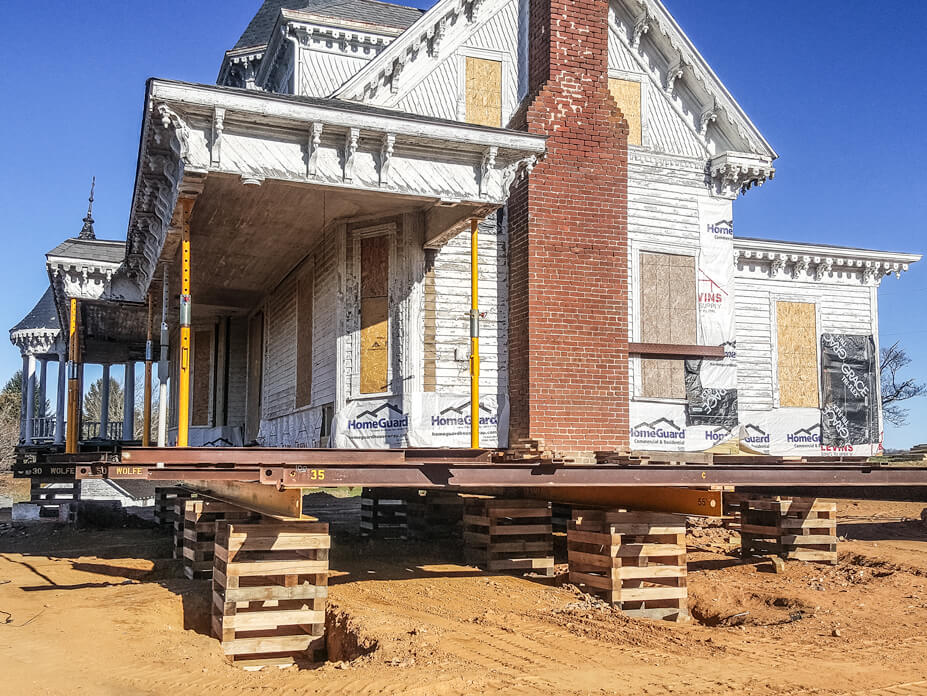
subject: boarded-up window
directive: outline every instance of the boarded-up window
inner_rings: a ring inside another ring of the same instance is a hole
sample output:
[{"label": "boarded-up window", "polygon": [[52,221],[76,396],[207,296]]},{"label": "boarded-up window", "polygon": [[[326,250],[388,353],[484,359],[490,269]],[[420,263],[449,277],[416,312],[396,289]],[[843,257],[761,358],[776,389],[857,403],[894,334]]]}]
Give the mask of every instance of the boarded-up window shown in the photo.
[{"label": "boarded-up window", "polygon": [[466,121],[470,123],[489,126],[500,127],[502,116],[502,63],[498,61],[472,57],[467,56],[466,61],[465,93],[466,97]]},{"label": "boarded-up window", "polygon": [[200,426],[209,425],[210,389],[212,366],[213,348],[212,343],[213,331],[202,330],[194,332],[192,390],[191,424]]},{"label": "boarded-up window", "polygon": [[248,358],[247,407],[247,430],[246,437],[249,442],[256,438],[260,427],[262,400],[262,385],[264,318],[263,312],[259,312],[250,320],[248,338]]},{"label": "boarded-up window", "polygon": [[313,329],[313,270],[309,267],[298,280],[297,297],[297,348],[296,369],[297,373],[296,388],[296,406],[300,407],[310,405],[312,398],[312,351]]},{"label": "boarded-up window", "polygon": [[360,393],[365,394],[387,392],[389,345],[388,341],[389,321],[388,281],[389,277],[389,236],[381,236],[361,238],[360,245],[361,279],[360,284],[361,319],[360,346]]},{"label": "boarded-up window", "polygon": [[[646,343],[695,345],[697,341],[697,322],[695,258],[690,256],[655,253],[640,253],[640,303],[641,341]],[[641,396],[653,398],[685,398],[684,361],[677,359],[643,358],[641,362]]]},{"label": "boarded-up window", "polygon": [[641,86],[640,82],[610,78],[608,82],[609,90],[625,118],[629,126],[628,144],[633,145],[642,145],[641,104]]},{"label": "boarded-up window", "polygon": [[776,302],[777,322],[778,378],[780,407],[802,407],[815,408],[819,406],[817,347],[816,309],[814,303],[788,302]]}]

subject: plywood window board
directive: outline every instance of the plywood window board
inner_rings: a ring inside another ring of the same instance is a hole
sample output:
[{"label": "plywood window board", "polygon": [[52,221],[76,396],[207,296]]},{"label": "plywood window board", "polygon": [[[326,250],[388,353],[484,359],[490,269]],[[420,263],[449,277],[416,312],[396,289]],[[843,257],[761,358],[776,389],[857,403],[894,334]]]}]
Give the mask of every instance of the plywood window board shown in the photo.
[{"label": "plywood window board", "polygon": [[388,385],[389,345],[389,260],[390,236],[382,236],[365,237],[360,240],[360,294],[361,316],[360,339],[360,371],[359,390],[361,394],[386,393]]},{"label": "plywood window board", "polygon": [[[694,256],[641,252],[640,257],[640,321],[642,342],[693,345],[697,343],[696,270]],[[641,358],[641,396],[648,398],[685,398],[684,361],[677,359]]]},{"label": "plywood window board", "polygon": [[797,407],[818,408],[819,403],[816,308],[815,303],[776,301],[779,403],[780,407]]},{"label": "plywood window board", "polygon": [[314,270],[310,268],[303,272],[298,281],[297,294],[297,329],[296,388],[296,407],[302,407],[310,405],[312,400],[312,361],[314,283]]},{"label": "plywood window board", "polygon": [[191,425],[200,426],[209,425],[210,407],[210,388],[213,360],[213,347],[212,342],[213,330],[196,330],[193,337],[193,357]]},{"label": "plywood window board", "polygon": [[628,145],[642,145],[642,113],[641,82],[613,78],[609,78],[608,83],[609,90],[617,105],[621,111],[628,124],[629,129],[628,140]]},{"label": "plywood window board", "polygon": [[465,71],[466,121],[474,124],[498,127],[502,126],[502,61],[466,56]]}]

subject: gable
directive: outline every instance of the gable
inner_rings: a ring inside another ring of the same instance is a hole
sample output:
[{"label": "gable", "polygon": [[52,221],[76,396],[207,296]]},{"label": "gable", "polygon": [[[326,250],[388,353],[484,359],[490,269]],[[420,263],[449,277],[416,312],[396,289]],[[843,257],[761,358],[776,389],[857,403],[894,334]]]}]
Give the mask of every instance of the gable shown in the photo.
[{"label": "gable", "polygon": [[753,154],[770,161],[777,156],[659,0],[611,0],[609,8],[609,77],[628,77],[641,81],[643,94],[643,145],[657,151],[687,156],[712,157],[728,152]]},{"label": "gable", "polygon": [[[382,101],[375,98],[372,102],[418,114],[486,124],[490,124],[486,118],[474,118],[474,94],[478,100],[480,86],[495,93],[499,104],[499,122],[493,125],[505,126],[517,105],[518,75],[517,37],[518,23],[518,0],[507,0],[498,4],[495,11],[448,48],[442,58],[430,65],[411,65],[407,73],[401,74],[398,91],[394,94],[377,93]],[[472,87],[467,90],[468,76]],[[470,102],[468,119],[468,93]]]},{"label": "gable", "polygon": [[426,115],[464,120],[466,116],[466,97],[465,90],[467,58],[499,62],[501,121],[504,125],[515,108],[518,90],[518,66],[519,0],[441,0],[434,7],[332,95],[337,98],[350,99]]}]

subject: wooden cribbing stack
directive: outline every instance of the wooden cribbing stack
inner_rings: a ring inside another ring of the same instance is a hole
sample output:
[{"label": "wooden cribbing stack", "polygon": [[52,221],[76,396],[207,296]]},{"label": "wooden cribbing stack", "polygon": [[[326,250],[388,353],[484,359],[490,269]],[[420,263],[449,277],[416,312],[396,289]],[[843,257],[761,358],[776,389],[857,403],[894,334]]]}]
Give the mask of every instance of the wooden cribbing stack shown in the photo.
[{"label": "wooden cribbing stack", "polygon": [[362,489],[360,529],[361,535],[384,539],[407,539],[407,503],[408,491],[404,489],[373,488]]},{"label": "wooden cribbing stack", "polygon": [[677,515],[662,513],[593,509],[574,509],[567,535],[570,582],[603,599],[631,617],[683,621],[688,620],[685,518]]},{"label": "wooden cribbing stack", "polygon": [[407,519],[408,537],[415,539],[437,539],[459,537],[462,527],[464,501],[456,492],[438,491],[419,491],[417,495],[410,495],[407,501]]},{"label": "wooden cribbing stack", "polygon": [[524,570],[552,576],[554,563],[550,503],[546,501],[469,497],[465,499],[463,516],[465,552],[466,562],[492,571]]},{"label": "wooden cribbing stack", "polygon": [[216,526],[217,522],[222,520],[237,521],[245,521],[255,519],[257,514],[227,503],[200,499],[188,499],[184,501],[185,510],[183,526],[183,547],[182,552],[185,576],[189,579],[212,579]]},{"label": "wooden cribbing stack", "polygon": [[740,518],[741,548],[743,557],[754,555],[778,555],[788,560],[794,560],[837,564],[836,502],[813,498],[752,498],[740,500]]},{"label": "wooden cribbing stack", "polygon": [[233,662],[250,670],[272,665],[283,667],[302,661],[317,661],[324,659],[326,610],[330,539],[327,523],[266,521],[242,523],[219,521],[216,531],[212,621],[213,632],[221,642],[224,654]]},{"label": "wooden cribbing stack", "polygon": [[[155,489],[154,521],[160,526],[173,529],[175,520],[178,519],[175,504],[178,499],[182,501],[193,496],[192,490],[171,486],[169,487],[159,487]],[[183,509],[180,512],[180,518],[183,519]]]}]

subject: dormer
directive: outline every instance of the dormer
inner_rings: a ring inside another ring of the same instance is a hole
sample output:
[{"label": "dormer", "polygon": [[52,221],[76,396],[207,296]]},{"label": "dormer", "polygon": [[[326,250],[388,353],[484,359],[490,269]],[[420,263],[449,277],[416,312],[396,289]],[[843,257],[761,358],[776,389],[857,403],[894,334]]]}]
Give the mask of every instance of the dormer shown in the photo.
[{"label": "dormer", "polygon": [[266,0],[234,48],[226,53],[217,82],[221,85],[305,96],[326,97],[375,57],[422,14],[421,10],[372,0],[349,0],[335,4],[324,0],[293,0],[289,2]]}]

